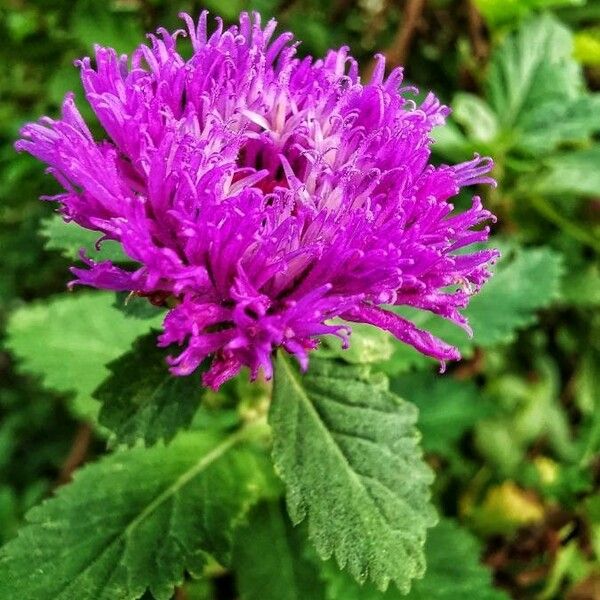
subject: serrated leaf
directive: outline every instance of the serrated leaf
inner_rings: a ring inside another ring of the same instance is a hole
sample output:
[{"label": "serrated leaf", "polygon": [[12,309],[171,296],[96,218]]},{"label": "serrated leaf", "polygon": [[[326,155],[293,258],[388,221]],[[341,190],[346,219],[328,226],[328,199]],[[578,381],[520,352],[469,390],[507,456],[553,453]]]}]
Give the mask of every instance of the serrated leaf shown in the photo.
[{"label": "serrated leaf", "polygon": [[[498,48],[494,51],[485,83],[485,100],[469,94],[458,93],[454,100],[454,122],[462,125],[462,131],[454,126],[454,133],[448,136],[447,127],[439,129],[440,141],[434,148],[446,158],[462,161],[475,151],[497,157],[499,166],[498,174],[501,179],[507,173],[507,182],[516,177],[520,194],[527,196],[533,191],[543,193],[595,195],[598,191],[596,170],[584,160],[580,168],[577,159],[568,154],[553,156],[557,151],[573,145],[585,146],[600,129],[600,94],[592,94],[586,91],[582,68],[573,57],[573,44],[572,33],[554,17],[547,14],[523,23],[516,31],[506,37]],[[550,157],[549,170],[557,166],[557,174],[539,172],[540,157]]]},{"label": "serrated leaf", "polygon": [[551,103],[543,103],[523,117],[519,125],[521,131],[516,147],[524,150],[536,157],[542,154],[547,154],[561,144],[585,141],[592,135],[600,130],[600,94],[586,94],[571,100],[562,100]]},{"label": "serrated leaf", "polygon": [[111,374],[92,395],[102,403],[98,421],[113,433],[112,443],[134,445],[139,439],[150,445],[161,439],[170,440],[177,432],[190,424],[199,406],[202,394],[202,386],[197,373],[187,377],[176,377],[169,372],[165,359],[168,353],[156,346],[156,334],[152,333],[138,340],[131,351],[108,365]]},{"label": "serrated leaf", "polygon": [[497,272],[486,284],[478,295],[473,297],[465,313],[474,332],[474,345],[488,347],[513,340],[516,331],[530,325],[536,321],[537,311],[550,305],[559,296],[562,271],[562,256],[549,248],[539,247],[534,249],[524,249],[516,252],[510,261],[509,256],[498,264]]},{"label": "serrated leaf", "polygon": [[382,594],[368,583],[362,588],[345,574],[336,569],[331,563],[325,564],[322,575],[327,583],[327,600],[454,600],[470,598],[474,600],[508,600],[508,596],[500,590],[493,587],[489,570],[479,564],[480,548],[475,538],[467,531],[449,519],[442,519],[438,525],[429,532],[425,548],[427,564],[427,570],[423,579],[415,582],[409,594],[403,595],[393,588]]},{"label": "serrated leaf", "polygon": [[67,223],[58,214],[41,221],[40,233],[46,240],[45,248],[49,250],[58,250],[65,258],[77,260],[80,258],[80,252],[83,248],[87,255],[97,261],[109,260],[120,263],[131,261],[124,253],[120,244],[113,240],[103,241],[98,249],[95,245],[102,236],[101,232],[95,232],[84,228],[73,222]]},{"label": "serrated leaf", "polygon": [[[413,309],[399,308],[398,312],[419,326],[459,348],[464,357],[468,357],[476,346],[485,348],[512,341],[518,330],[535,323],[538,310],[546,307],[559,297],[563,270],[561,255],[548,248],[540,247],[533,249],[521,249],[503,256],[496,267],[494,275],[471,300],[468,308],[463,311],[474,333],[473,338],[469,338],[463,330],[439,317]],[[407,370],[405,365],[423,367],[433,362],[425,358],[412,348],[398,343],[393,357],[385,367],[387,373],[394,374]]]},{"label": "serrated leaf", "polygon": [[312,359],[309,372],[302,376],[280,352],[277,357],[270,420],[273,431],[273,457],[276,470],[286,485],[288,509],[293,523],[297,524],[308,518],[309,537],[322,559],[334,555],[339,565],[359,581],[370,579],[379,589],[385,589],[392,579],[401,590],[408,591],[411,580],[422,575],[425,569],[423,549],[427,528],[435,524],[435,513],[429,502],[432,473],[424,462],[418,445],[419,435],[414,425],[417,417],[416,409],[390,392],[385,378],[371,375],[368,368],[345,365],[334,361]]},{"label": "serrated leaf", "polygon": [[19,309],[11,315],[8,322],[6,347],[18,358],[18,366],[22,371],[41,377],[45,386],[63,393],[74,393],[73,409],[81,418],[96,418],[100,404],[92,398],[92,392],[110,374],[105,365],[127,351],[136,338],[148,332],[152,326],[158,326],[161,321],[151,320],[144,321],[128,319],[112,306],[113,298],[111,293],[95,292],[60,296],[45,302],[36,302]]},{"label": "serrated leaf", "polygon": [[541,105],[565,102],[576,98],[584,86],[579,66],[572,57],[572,37],[570,31],[550,15],[544,15],[522,25],[517,32],[507,37],[501,46],[493,55],[487,79],[487,94],[489,101],[497,116],[501,127],[507,130],[517,127],[526,120],[530,111],[538,111]]},{"label": "serrated leaf", "polygon": [[238,529],[232,559],[240,600],[319,600],[324,598],[324,587],[316,567],[303,556],[304,542],[297,528],[293,528],[283,514],[280,505],[275,503],[265,503],[255,508],[250,514],[248,524]]},{"label": "serrated leaf", "polygon": [[391,389],[406,400],[416,405],[419,410],[418,427],[423,436],[423,446],[426,451],[444,456],[453,451],[453,445],[480,419],[489,415],[490,406],[481,395],[474,383],[470,381],[460,381],[449,376],[435,375],[430,371],[400,375],[392,380]]},{"label": "serrated leaf", "polygon": [[60,489],[55,497],[30,511],[27,516],[28,523],[16,538],[0,551],[0,597],[24,600],[132,600],[140,597],[148,587],[156,600],[169,600],[175,586],[183,580],[184,569],[199,574],[208,552],[225,561],[230,550],[233,528],[260,493],[263,483],[262,454],[242,441],[249,433],[242,430],[225,438],[208,433],[182,434],[167,447],[139,448],[121,451],[83,469],[76,474],[73,483]]},{"label": "serrated leaf", "polygon": [[[469,597],[479,600],[504,600],[508,597],[500,590],[493,587],[489,570],[478,563],[481,550],[474,536],[450,519],[443,519],[436,527],[429,531],[425,547],[427,570],[423,580],[415,581],[409,595],[403,595],[395,586],[382,593],[369,583],[361,587],[347,573],[340,571],[333,561],[323,563],[309,551],[302,531],[289,525],[277,503],[257,506],[251,513],[248,524],[237,530],[233,562],[240,600],[453,600]],[[320,572],[322,581],[315,580]]]}]

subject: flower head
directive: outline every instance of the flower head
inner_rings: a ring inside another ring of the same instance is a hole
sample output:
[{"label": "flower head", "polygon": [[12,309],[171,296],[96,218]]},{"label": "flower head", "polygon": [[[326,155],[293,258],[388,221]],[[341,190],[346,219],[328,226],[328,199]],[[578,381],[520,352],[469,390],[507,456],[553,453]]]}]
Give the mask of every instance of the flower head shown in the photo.
[{"label": "flower head", "polygon": [[[211,34],[204,11],[196,24],[184,13],[187,32],[161,30],[128,58],[110,48],[96,47],[94,63],[88,57],[79,62],[86,97],[108,137],[97,142],[68,94],[59,121],[46,118],[24,127],[18,146],[49,165],[49,170],[65,190],[51,199],[59,201],[64,218],[99,233],[101,240],[118,240],[134,266],[126,268],[84,256],[85,268],[72,268],[77,284],[171,299],[159,345],[180,344],[180,354],[170,359],[173,374],[191,374],[209,355],[213,359],[203,381],[216,388],[246,365],[254,378],[261,368],[270,378],[272,350],[281,346],[306,368],[309,351],[318,345],[318,336],[334,334],[347,343],[348,327],[330,322],[334,317],[381,327],[420,351],[441,361],[460,358],[457,350],[384,307],[406,305],[435,313],[469,329],[460,311],[489,275],[487,265],[495,256],[494,250],[463,251],[464,246],[487,239],[488,229],[478,225],[492,217],[476,196],[470,209],[457,215],[449,201],[464,186],[490,182],[491,160],[477,158],[465,164],[435,167],[429,164],[432,128],[443,124],[449,110],[431,94],[419,105],[407,97],[413,90],[402,87],[402,69],[395,69],[384,79],[384,58],[379,56],[369,82],[361,82],[357,64],[345,48],[329,51],[324,59],[297,58],[291,33],[274,36],[275,21],[262,26],[259,15],[241,14],[239,24],[224,30],[220,18]],[[176,47],[187,33],[194,51],[184,60]]]}]

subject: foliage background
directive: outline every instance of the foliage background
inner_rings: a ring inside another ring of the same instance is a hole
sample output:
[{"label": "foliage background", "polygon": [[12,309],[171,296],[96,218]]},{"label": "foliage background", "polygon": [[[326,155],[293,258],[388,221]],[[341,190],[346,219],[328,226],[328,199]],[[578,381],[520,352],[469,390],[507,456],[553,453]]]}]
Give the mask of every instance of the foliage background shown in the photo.
[{"label": "foliage background", "polygon": [[[83,331],[71,347],[73,357],[48,358],[65,334],[61,305],[53,296],[64,292],[70,259],[57,249],[45,248],[53,207],[36,200],[54,185],[32,158],[14,153],[12,145],[22,124],[42,114],[56,115],[65,91],[80,89],[73,59],[90,53],[93,43],[107,44],[127,52],[159,25],[176,29],[180,10],[196,14],[203,6],[231,21],[243,8],[259,9],[265,18],[274,15],[303,42],[300,52],[320,55],[332,46],[348,44],[367,73],[374,53],[383,50],[392,64],[405,63],[407,78],[424,90],[432,89],[455,109],[452,125],[439,135],[438,160],[464,160],[476,150],[496,157],[499,188],[486,193],[489,207],[500,216],[494,232],[505,256],[487,293],[473,303],[471,320],[477,335],[472,343],[457,337],[467,358],[441,379],[428,362],[398,346],[382,368],[392,377],[392,389],[418,405],[425,450],[437,474],[435,497],[444,514],[457,518],[480,538],[481,560],[493,570],[496,585],[515,598],[594,600],[600,599],[600,275],[598,259],[600,238],[600,103],[594,92],[600,85],[600,2],[596,0],[410,0],[403,2],[380,0],[226,0],[203,2],[155,0],[0,0],[0,294],[0,336],[11,335],[0,355],[0,542],[12,539],[26,511],[70,478],[74,468],[106,451],[102,431],[88,423],[90,394],[107,373],[86,382],[86,365],[77,372],[77,356],[89,351],[90,338],[97,342],[95,360],[103,365],[121,354],[110,349],[131,342],[140,332],[135,327],[118,343],[106,334],[112,318],[89,318],[111,308],[93,304],[87,313],[67,315],[74,330]],[[190,584],[177,592],[181,598],[234,598],[236,593],[228,573],[217,572],[209,590]],[[75,398],[59,375],[65,373],[81,382]],[[554,30],[554,18],[569,30]]]}]

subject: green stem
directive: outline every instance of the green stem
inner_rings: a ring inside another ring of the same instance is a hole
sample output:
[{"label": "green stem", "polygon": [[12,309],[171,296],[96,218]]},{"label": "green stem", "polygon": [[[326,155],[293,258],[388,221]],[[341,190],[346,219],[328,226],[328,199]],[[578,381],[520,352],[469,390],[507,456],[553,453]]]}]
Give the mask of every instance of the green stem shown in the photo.
[{"label": "green stem", "polygon": [[549,201],[537,196],[531,196],[530,200],[532,207],[536,209],[540,214],[560,228],[563,232],[599,253],[600,253],[600,241],[579,225],[571,221],[554,208]]},{"label": "green stem", "polygon": [[596,417],[591,428],[583,455],[580,461],[580,467],[588,467],[595,455],[595,452],[598,439],[600,439],[600,418]]}]

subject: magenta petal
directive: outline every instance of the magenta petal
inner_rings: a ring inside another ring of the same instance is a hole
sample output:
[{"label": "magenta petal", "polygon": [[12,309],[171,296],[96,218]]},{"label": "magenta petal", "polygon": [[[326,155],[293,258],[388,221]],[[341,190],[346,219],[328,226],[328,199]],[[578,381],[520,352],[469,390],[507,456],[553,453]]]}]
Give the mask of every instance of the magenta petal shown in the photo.
[{"label": "magenta petal", "polygon": [[423,354],[442,361],[449,360],[459,360],[461,356],[457,348],[446,343],[430,333],[419,328],[410,321],[390,311],[371,306],[364,305],[346,313],[341,317],[350,321],[367,323],[388,331],[398,339],[412,346]]},{"label": "magenta petal", "polygon": [[349,329],[330,322],[337,317],[378,326],[425,354],[443,360],[458,359],[458,351],[407,320],[378,307],[397,305],[429,311],[470,330],[461,312],[489,277],[489,265],[496,257],[495,250],[469,251],[469,246],[487,240],[492,216],[475,196],[471,209],[456,212],[451,201],[465,185],[492,184],[492,160],[478,156],[462,165],[434,166],[430,161],[433,128],[443,125],[450,110],[431,93],[417,106],[412,88],[402,87],[403,70],[396,67],[386,77],[385,58],[378,55],[371,80],[360,80],[358,65],[346,47],[329,50],[322,59],[298,58],[292,34],[275,34],[275,20],[263,24],[258,14],[241,13],[239,23],[226,29],[220,18],[212,28],[204,11],[196,21],[182,14],[193,51],[190,57],[177,50],[183,32],[160,29],[128,57],[97,45],[94,57],[78,61],[86,98],[107,136],[96,141],[77,108],[72,93],[65,97],[61,117],[24,125],[16,148],[39,158],[64,190],[54,197],[64,218],[118,243],[134,265],[130,271],[85,257],[83,266],[74,267],[75,284],[120,291],[132,291],[170,306],[158,344],[176,348],[169,360],[172,374],[186,376],[211,359],[204,383],[215,388],[247,366],[251,378],[272,376],[272,354],[277,347],[295,356],[304,370],[321,335],[337,335],[347,347]]}]

